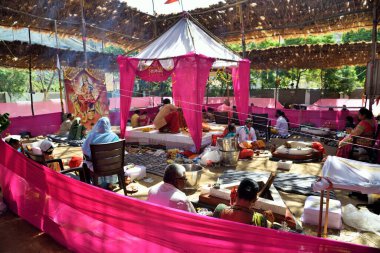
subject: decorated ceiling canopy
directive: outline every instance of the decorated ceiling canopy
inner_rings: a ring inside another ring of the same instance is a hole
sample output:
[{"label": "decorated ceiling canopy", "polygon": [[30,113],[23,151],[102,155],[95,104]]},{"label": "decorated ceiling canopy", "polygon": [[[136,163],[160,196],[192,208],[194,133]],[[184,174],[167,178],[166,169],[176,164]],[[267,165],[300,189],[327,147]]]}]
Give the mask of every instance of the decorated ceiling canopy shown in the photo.
[{"label": "decorated ceiling canopy", "polygon": [[[270,1],[264,0],[227,0],[226,2],[211,6],[207,8],[193,10],[189,13],[202,24],[209,31],[228,42],[239,42],[241,37],[240,8],[242,12],[245,32],[247,40],[257,40],[280,35],[284,37],[291,36],[299,36],[363,28],[372,26],[372,0],[274,0]],[[163,15],[156,17],[141,12],[117,0],[93,0],[85,1],[84,12],[86,23],[87,36],[107,41],[119,43],[131,48],[153,39],[154,35],[160,35],[181,18],[179,14],[171,15]],[[0,25],[19,27],[27,27],[38,30],[54,31],[54,20],[58,20],[57,27],[59,33],[81,36],[82,27],[81,20],[81,10],[80,1],[63,0],[59,1],[49,0],[45,1],[33,0],[16,0],[12,1],[1,1],[0,8],[1,15],[0,20]]]},{"label": "decorated ceiling canopy", "polygon": [[[0,42],[0,67],[29,68],[29,57],[32,56],[31,63],[32,69],[55,69],[57,66],[57,50],[54,48],[35,44],[31,45],[18,41],[8,42]],[[117,71],[118,67],[116,61],[116,56],[111,54],[101,53],[89,52],[87,53],[88,61],[88,68],[95,69],[99,69]],[[61,66],[72,67],[84,67],[84,56],[83,52],[78,51],[64,50],[62,49],[58,51]]]},{"label": "decorated ceiling canopy", "polygon": [[[276,0],[269,1],[265,0],[251,0],[245,1],[227,0],[226,2],[211,6],[206,9],[197,9],[189,13],[211,32],[221,38],[228,42],[240,42],[241,38],[240,9],[242,9],[244,28],[247,40],[256,40],[276,36],[289,37],[326,33],[334,31],[343,31],[372,26],[372,10],[371,1],[363,0]],[[178,15],[159,16],[158,28],[164,30],[173,23]]]},{"label": "decorated ceiling canopy", "polygon": [[[342,44],[310,45],[292,46],[272,48],[261,50],[253,50],[248,52],[248,57],[251,62],[251,68],[258,70],[275,69],[289,69],[294,68],[309,69],[337,68],[348,65],[366,65],[370,58],[371,43],[360,43]],[[29,68],[29,54],[32,54],[32,69],[55,69],[57,65],[56,62],[56,49],[50,47],[38,45],[30,45],[17,41],[12,42],[4,42],[0,43],[0,67]],[[88,55],[89,68],[98,69],[103,69],[107,71],[118,71],[118,66],[116,60],[116,56],[111,54],[90,52],[86,54]],[[61,66],[77,67],[84,66],[84,52],[66,50],[60,49],[59,55]],[[378,45],[378,52],[380,52],[380,45]],[[163,65],[166,61],[161,61]],[[169,68],[164,65],[165,68]]]},{"label": "decorated ceiling canopy", "polygon": [[[92,0],[90,1],[84,1],[84,13],[86,25],[87,36],[96,39],[109,41],[121,44],[127,43],[131,45],[151,39],[153,35],[152,24],[153,17],[147,14],[138,11],[134,8],[129,7],[125,2],[121,2],[117,0]],[[63,0],[48,0],[44,1],[36,0],[16,0],[14,1],[1,1],[0,8],[0,25],[4,26],[23,27],[29,27],[35,30],[55,31],[55,25],[54,20],[57,20],[57,29],[59,33],[78,36],[82,36],[81,1]]]},{"label": "decorated ceiling canopy", "polygon": [[[289,69],[293,68],[312,69],[337,68],[348,65],[366,65],[371,57],[371,44],[363,42],[362,43],[342,44],[309,45],[291,46],[272,48],[261,50],[253,50],[247,53],[251,63],[251,68],[259,70],[272,69]],[[377,49],[379,54],[380,50],[378,45]]]}]

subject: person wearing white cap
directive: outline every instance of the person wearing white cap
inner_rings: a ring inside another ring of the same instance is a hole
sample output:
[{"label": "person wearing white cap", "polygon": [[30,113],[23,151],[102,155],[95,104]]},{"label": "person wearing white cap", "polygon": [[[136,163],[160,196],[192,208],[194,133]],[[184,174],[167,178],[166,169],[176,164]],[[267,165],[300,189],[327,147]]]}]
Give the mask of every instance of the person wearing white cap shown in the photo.
[{"label": "person wearing white cap", "polygon": [[177,164],[171,164],[166,167],[163,179],[164,183],[153,186],[149,191],[147,201],[169,207],[186,211],[196,213],[195,209],[192,203],[188,199],[185,193],[181,191],[184,187],[187,180],[185,172],[186,172],[185,168],[181,165]]},{"label": "person wearing white cap", "polygon": [[20,135],[9,135],[4,138],[4,141],[11,146],[16,150],[20,152],[22,152],[21,137]]},{"label": "person wearing white cap", "polygon": [[[41,142],[40,147],[42,154],[43,155],[45,160],[50,160],[55,159],[53,155],[54,148],[57,146],[47,139],[46,139]],[[54,162],[52,163],[48,163],[47,167],[48,167],[58,172],[60,171],[60,167],[58,162]]]}]

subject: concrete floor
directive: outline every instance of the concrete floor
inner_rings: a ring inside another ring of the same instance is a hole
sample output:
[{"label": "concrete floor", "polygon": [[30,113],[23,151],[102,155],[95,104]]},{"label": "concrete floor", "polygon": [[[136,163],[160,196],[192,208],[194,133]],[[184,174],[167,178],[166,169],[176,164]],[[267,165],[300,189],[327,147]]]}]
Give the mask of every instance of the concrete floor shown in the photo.
[{"label": "concrete floor", "polygon": [[[33,227],[12,213],[8,212],[5,216],[0,217],[0,252],[67,252],[64,248],[59,245],[47,235]],[[350,227],[344,226],[343,230],[329,230],[329,238],[336,240],[366,245],[380,249],[380,236],[367,232],[360,232]],[[276,162],[271,161],[267,158],[254,158],[253,160],[245,161],[239,161],[236,171],[276,171]],[[303,212],[303,205],[307,196],[291,194],[280,192],[281,196],[288,207],[298,220],[299,220]],[[294,173],[314,175],[320,175],[322,168],[322,163],[305,163],[301,164],[294,164],[289,172]],[[150,174],[146,175],[154,180],[151,184],[141,181],[135,183],[139,191],[131,197],[142,199],[146,199],[149,187],[161,182],[163,178]],[[224,172],[225,168],[206,168],[203,172],[200,185],[214,183],[219,176]],[[61,157],[64,161],[69,159],[74,155],[81,156],[81,149],[70,147],[58,147],[55,151],[55,157]],[[358,204],[359,202],[348,197],[348,192],[335,191],[337,198],[345,205],[349,203]],[[304,233],[315,236],[317,228],[313,226],[303,225]],[[197,191],[190,194],[189,199],[196,201],[201,191]],[[326,147],[327,154],[335,154],[336,148]],[[285,140],[275,140],[271,142],[279,146]]]}]

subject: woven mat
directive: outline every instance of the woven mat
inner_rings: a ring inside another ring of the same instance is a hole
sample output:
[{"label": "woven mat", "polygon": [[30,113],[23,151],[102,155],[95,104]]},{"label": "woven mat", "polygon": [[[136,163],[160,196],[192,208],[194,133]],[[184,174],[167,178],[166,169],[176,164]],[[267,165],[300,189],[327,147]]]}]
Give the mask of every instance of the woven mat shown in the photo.
[{"label": "woven mat", "polygon": [[147,153],[137,153],[135,154],[128,154],[125,156],[125,160],[126,164],[128,164],[132,163],[136,165],[141,165],[146,167],[146,172],[149,173],[159,176],[163,177],[166,166],[168,165],[167,162],[166,154],[164,154],[157,156]]},{"label": "woven mat", "polygon": [[[320,196],[320,192],[313,192],[311,187],[312,183],[316,181],[319,177],[312,175],[303,175],[291,173],[277,173],[273,184],[277,190],[289,193],[309,196],[312,195],[316,196]],[[255,172],[239,171],[227,170],[220,178],[222,184],[226,184],[238,182],[242,181],[245,178],[250,178],[256,181],[261,181],[266,182],[269,176],[270,172]],[[330,191],[330,199],[336,199],[335,191]]]}]

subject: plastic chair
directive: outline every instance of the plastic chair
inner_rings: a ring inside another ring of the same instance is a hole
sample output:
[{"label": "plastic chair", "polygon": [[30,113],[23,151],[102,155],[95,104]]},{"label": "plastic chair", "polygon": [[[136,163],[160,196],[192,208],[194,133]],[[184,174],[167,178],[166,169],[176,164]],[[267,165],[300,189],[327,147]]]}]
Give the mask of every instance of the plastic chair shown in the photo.
[{"label": "plastic chair", "polygon": [[269,119],[268,118],[268,114],[252,114],[253,126],[253,128],[257,131],[261,131],[265,133],[265,138],[267,142],[270,140],[270,129],[271,123]]},{"label": "plastic chair", "polygon": [[57,159],[45,160],[44,156],[42,155],[37,155],[32,153],[27,150],[25,150],[25,155],[29,158],[36,162],[45,166],[46,166],[50,163],[58,162],[59,163],[60,171],[59,173],[64,174],[73,173],[71,172],[78,173],[81,182],[86,182],[85,178],[85,173],[83,167],[79,167],[67,169],[64,169],[62,159]]},{"label": "plastic chair", "polygon": [[92,179],[92,183],[98,187],[98,178],[105,176],[117,175],[119,182],[119,187],[123,190],[125,195],[127,195],[126,184],[125,186],[124,167],[125,145],[125,140],[121,140],[116,142],[101,144],[90,144],[91,154],[91,160],[93,167],[93,171],[88,169],[89,175]]}]

